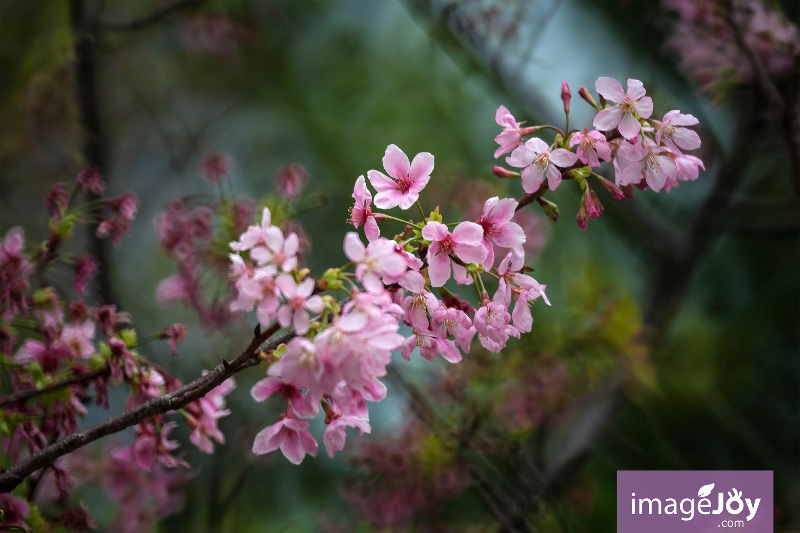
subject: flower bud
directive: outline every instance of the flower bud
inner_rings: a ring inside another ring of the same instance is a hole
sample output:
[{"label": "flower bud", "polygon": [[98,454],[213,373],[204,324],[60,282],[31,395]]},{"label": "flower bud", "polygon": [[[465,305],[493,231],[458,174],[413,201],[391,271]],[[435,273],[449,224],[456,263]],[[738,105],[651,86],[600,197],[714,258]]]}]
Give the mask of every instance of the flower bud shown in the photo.
[{"label": "flower bud", "polygon": [[506,179],[512,179],[520,177],[520,173],[511,171],[502,167],[495,165],[492,169],[492,173],[499,178]]},{"label": "flower bud", "polygon": [[586,209],[585,195],[581,196],[579,210],[577,216],[576,221],[579,227],[583,230],[585,230],[588,224],[588,217]]},{"label": "flower bud", "polygon": [[565,113],[568,114],[570,110],[571,91],[566,81],[562,81],[561,98],[563,102],[564,108]]},{"label": "flower bud", "polygon": [[537,201],[542,208],[545,214],[548,218],[554,222],[557,222],[559,217],[559,211],[558,206],[554,203],[542,197],[538,197]]},{"label": "flower bud", "polygon": [[595,175],[604,187],[609,193],[615,201],[619,201],[623,199],[625,195],[622,190],[613,183],[606,179],[601,176]]},{"label": "flower bud", "polygon": [[597,103],[589,91],[585,86],[580,86],[578,93],[581,97],[583,99],[588,103],[594,107],[599,110],[600,109]]}]

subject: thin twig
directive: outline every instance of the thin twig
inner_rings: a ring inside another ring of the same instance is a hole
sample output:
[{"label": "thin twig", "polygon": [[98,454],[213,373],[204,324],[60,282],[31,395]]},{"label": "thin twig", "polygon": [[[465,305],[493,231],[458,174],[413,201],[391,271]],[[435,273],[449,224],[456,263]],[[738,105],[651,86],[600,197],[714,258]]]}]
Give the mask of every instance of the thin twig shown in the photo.
[{"label": "thin twig", "polygon": [[67,379],[53,383],[41,388],[27,390],[0,397],[0,407],[4,407],[18,402],[22,402],[30,398],[42,395],[68,386],[86,383],[102,376],[107,375],[110,371],[110,367],[106,365],[96,370],[86,373],[77,374]]},{"label": "thin twig", "polygon": [[100,25],[101,30],[120,32],[124,32],[141,30],[157,24],[174,14],[184,10],[198,7],[204,3],[200,0],[180,0],[162,9],[154,12],[144,17],[132,21],[117,23],[104,23]]},{"label": "thin twig", "polygon": [[258,364],[258,355],[261,350],[271,350],[294,337],[295,333],[291,330],[267,342],[281,327],[276,323],[253,339],[249,345],[241,354],[228,364],[219,364],[211,371],[175,391],[162,395],[113,417],[107,419],[83,431],[70,435],[35,453],[0,475],[0,492],[10,492],[26,478],[36,471],[52,463],[60,457],[91,442],[139,423],[150,417],[179,409],[204,396],[231,376],[248,367]]}]

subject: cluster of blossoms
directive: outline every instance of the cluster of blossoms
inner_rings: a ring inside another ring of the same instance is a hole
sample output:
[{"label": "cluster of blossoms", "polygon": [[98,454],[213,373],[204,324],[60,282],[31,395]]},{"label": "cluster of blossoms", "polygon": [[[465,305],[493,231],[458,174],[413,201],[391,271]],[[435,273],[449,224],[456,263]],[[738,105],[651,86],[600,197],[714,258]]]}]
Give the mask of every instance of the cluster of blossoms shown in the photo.
[{"label": "cluster of blossoms", "polygon": [[731,11],[719,0],[663,0],[664,7],[677,15],[674,30],[667,42],[667,47],[677,53],[681,61],[682,68],[690,74],[705,92],[725,90],[734,85],[752,82],[756,74],[751,63],[737,41],[735,32],[740,32],[743,42],[758,58],[768,73],[778,76],[786,76],[796,72],[795,62],[800,51],[800,31],[786,16],[777,9],[776,3],[759,0],[735,0],[730,3]]},{"label": "cluster of blossoms", "polygon": [[[673,110],[666,113],[661,120],[651,119],[653,103],[639,80],[628,79],[627,90],[614,78],[601,77],[594,83],[603,105],[598,105],[589,91],[581,85],[579,95],[599,111],[592,122],[595,129],[563,131],[553,126],[522,126],[503,105],[496,112],[496,123],[505,129],[495,138],[498,146],[495,157],[510,153],[506,160],[507,165],[522,169],[520,174],[495,166],[494,173],[503,178],[520,177],[523,191],[536,197],[550,218],[558,218],[554,205],[540,196],[547,190],[555,190],[565,178],[575,179],[583,190],[577,220],[580,227],[585,230],[588,220],[600,217],[605,209],[586,178],[593,175],[616,201],[633,194],[633,188],[669,191],[681,182],[696,179],[704,165],[700,159],[685,153],[700,147],[701,141],[697,133],[686,127],[698,124],[696,117]],[[616,182],[611,182],[591,169],[601,166],[601,161],[613,161]],[[558,131],[554,144],[549,144],[537,137],[523,139],[545,128]],[[571,93],[567,84],[563,81],[561,93],[568,124]]]},{"label": "cluster of blossoms", "polygon": [[[180,382],[138,352],[139,346],[152,340],[166,340],[172,355],[177,354],[177,343],[186,337],[186,326],[176,324],[149,338],[139,339],[130,315],[117,309],[116,305],[91,305],[85,298],[87,288],[101,265],[92,255],[71,256],[63,250],[79,223],[95,223],[97,236],[119,240],[129,228],[136,212],[136,198],[129,193],[113,198],[98,198],[76,208],[72,204],[81,191],[100,197],[106,187],[96,169],[87,166],[78,174],[74,190],[67,195],[67,185],[59,182],[47,195],[46,204],[50,214],[50,230],[46,240],[27,253],[23,230],[18,227],[10,229],[0,241],[0,359],[5,383],[11,384],[10,394],[0,396],[0,468],[6,469],[53,443],[78,431],[78,424],[92,402],[107,409],[109,405],[109,386],[125,383],[130,392],[127,409],[182,386]],[[153,417],[137,425],[133,443],[114,453],[115,459],[149,471],[157,465],[167,468],[186,464],[171,455],[177,444],[167,438],[175,422],[164,423],[163,417]],[[183,417],[191,431],[191,442],[207,453],[213,452],[213,441],[223,444],[224,438],[217,426],[219,418],[226,415],[225,397],[234,386],[230,380],[207,396],[186,405]],[[46,283],[51,270],[61,260],[73,268],[73,287],[62,290]],[[56,464],[50,464],[41,476],[51,472],[61,500],[65,502],[71,481],[68,472]],[[21,517],[24,509],[17,505]]]},{"label": "cluster of blossoms", "polygon": [[[251,390],[255,399],[261,402],[277,392],[286,399],[287,410],[280,420],[258,434],[252,450],[260,454],[280,448],[291,461],[298,464],[307,453],[315,456],[319,446],[309,432],[307,419],[325,411],[326,430],[323,439],[330,456],[344,448],[346,427],[355,427],[362,433],[371,431],[366,403],[383,400],[386,390],[381,380],[396,348],[407,361],[415,350],[429,362],[441,355],[447,362],[459,362],[476,336],[484,347],[496,353],[503,349],[510,338],[532,330],[531,304],[544,294],[544,287],[524,272],[525,234],[519,225],[511,221],[518,203],[515,199],[487,198],[478,220],[444,224],[438,209],[425,217],[418,200],[434,169],[434,156],[421,152],[412,161],[395,145],[388,146],[383,161],[386,174],[372,169],[367,176],[375,189],[374,208],[406,210],[417,205],[424,220],[418,223],[373,210],[373,196],[362,175],[355,182],[350,221],[356,228],[364,226],[368,245],[355,233],[347,233],[343,245],[352,273],[344,267],[330,269],[317,282],[297,266],[298,237],[271,224],[270,209],[264,209],[261,225],[252,225],[231,245],[231,275],[239,295],[231,307],[242,312],[254,309],[262,327],[277,320],[282,327],[293,326],[296,336],[283,349],[270,354],[268,376]],[[452,279],[458,285],[475,285],[478,295],[477,309],[444,287]],[[401,222],[403,231],[392,239],[381,237],[382,226],[387,221]],[[320,292],[342,289],[349,301],[340,306],[331,295],[319,296]],[[483,277],[496,279],[498,287],[490,299]],[[402,335],[401,325],[408,326],[410,334]]]}]

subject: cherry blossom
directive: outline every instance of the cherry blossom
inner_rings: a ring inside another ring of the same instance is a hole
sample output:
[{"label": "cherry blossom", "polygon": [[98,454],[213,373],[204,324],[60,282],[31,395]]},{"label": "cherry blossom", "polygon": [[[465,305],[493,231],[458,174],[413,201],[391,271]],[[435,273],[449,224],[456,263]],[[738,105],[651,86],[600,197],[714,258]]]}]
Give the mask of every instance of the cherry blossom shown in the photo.
[{"label": "cherry blossom", "polygon": [[496,111],[495,120],[498,125],[504,128],[502,132],[496,136],[495,141],[499,146],[494,153],[494,157],[497,158],[502,155],[510,152],[520,145],[522,136],[521,125],[524,123],[518,123],[506,107],[501,105]]},{"label": "cherry blossom", "polygon": [[352,196],[355,201],[354,206],[350,208],[350,217],[348,221],[357,228],[363,225],[366,236],[369,242],[376,240],[380,235],[380,230],[376,221],[383,219],[383,215],[373,213],[371,208],[372,200],[372,193],[367,189],[363,175],[356,180]]},{"label": "cherry blossom", "polygon": [[676,163],[669,155],[669,150],[657,146],[649,138],[645,138],[639,145],[632,145],[628,143],[622,143],[619,149],[617,159],[621,159],[624,163],[624,168],[618,178],[618,183],[624,185],[637,184],[644,178],[647,184],[653,191],[658,192],[663,188],[668,178],[674,179],[676,175]]},{"label": "cherry blossom", "polygon": [[555,190],[561,182],[561,173],[555,165],[565,168],[574,164],[579,159],[577,155],[565,149],[559,148],[551,150],[547,143],[537,137],[534,137],[521,146],[515,149],[506,160],[508,164],[517,168],[522,168],[521,179],[523,190],[528,193],[534,193],[539,189],[546,177],[549,189]]},{"label": "cherry blossom", "polygon": [[299,465],[307,454],[316,456],[318,449],[318,444],[308,431],[309,423],[308,421],[290,417],[286,417],[276,423],[263,429],[256,435],[252,452],[258,455],[273,451],[279,448],[286,458],[294,464]]},{"label": "cherry blossom", "polygon": [[596,89],[606,100],[617,103],[617,105],[605,108],[598,113],[593,122],[594,127],[601,131],[608,131],[618,127],[620,134],[627,139],[632,139],[638,135],[641,125],[634,112],[644,119],[651,117],[653,107],[652,98],[644,96],[646,92],[641,81],[634,79],[627,79],[627,92],[623,91],[621,84],[615,79],[607,77],[599,77],[595,85]]},{"label": "cherry blossom", "polygon": [[427,255],[429,267],[428,272],[432,287],[442,287],[451,276],[451,265],[450,253],[466,263],[479,263],[484,260],[488,252],[482,244],[483,236],[483,229],[480,225],[470,222],[460,222],[451,234],[443,223],[433,221],[429,221],[422,230],[422,236],[431,242],[428,248]]},{"label": "cherry blossom", "polygon": [[372,169],[368,173],[368,179],[377,192],[374,201],[376,208],[387,209],[399,206],[402,210],[406,210],[418,200],[419,194],[427,184],[434,167],[434,156],[426,152],[417,154],[410,164],[407,155],[393,143],[387,147],[383,160],[384,168],[389,175],[389,177],[378,171]]},{"label": "cherry blossom", "polygon": [[367,419],[363,417],[351,415],[339,416],[332,420],[327,426],[324,433],[323,439],[328,455],[333,458],[335,452],[343,450],[345,445],[346,435],[345,431],[346,427],[352,427],[358,429],[360,435],[371,432],[371,428]]},{"label": "cherry blossom", "polygon": [[594,130],[590,132],[585,127],[582,132],[575,132],[570,139],[569,143],[570,147],[578,145],[577,152],[578,158],[585,164],[591,167],[601,166],[598,157],[606,161],[611,161],[611,150],[604,135],[598,131]]},{"label": "cherry blossom", "polygon": [[382,292],[384,287],[381,277],[385,274],[392,276],[400,276],[406,271],[406,263],[401,256],[395,252],[395,242],[387,239],[379,239],[371,243],[365,248],[358,235],[350,231],[346,236],[344,242],[344,250],[347,258],[357,264],[356,273],[357,279],[363,283],[365,289],[371,292]]},{"label": "cherry blossom", "polygon": [[308,311],[317,314],[322,311],[324,305],[320,295],[312,295],[315,285],[314,279],[308,278],[297,284],[290,275],[285,274],[278,277],[276,284],[286,300],[286,304],[280,307],[278,311],[278,320],[282,327],[293,325],[295,332],[299,335],[303,335],[309,331],[309,316]]},{"label": "cherry blossom", "polygon": [[656,133],[655,140],[657,144],[662,142],[673,152],[680,153],[680,150],[694,150],[700,147],[701,141],[698,134],[694,131],[681,126],[695,125],[699,123],[698,119],[689,114],[682,114],[677,110],[672,110],[665,114],[661,122],[657,121],[653,121]]},{"label": "cherry blossom", "polygon": [[526,240],[525,233],[519,225],[511,220],[515,213],[518,202],[510,198],[501,199],[494,197],[486,200],[481,217],[475,222],[483,228],[483,245],[487,251],[487,255],[483,262],[483,268],[488,270],[492,268],[495,256],[493,244],[502,248],[521,249]]}]

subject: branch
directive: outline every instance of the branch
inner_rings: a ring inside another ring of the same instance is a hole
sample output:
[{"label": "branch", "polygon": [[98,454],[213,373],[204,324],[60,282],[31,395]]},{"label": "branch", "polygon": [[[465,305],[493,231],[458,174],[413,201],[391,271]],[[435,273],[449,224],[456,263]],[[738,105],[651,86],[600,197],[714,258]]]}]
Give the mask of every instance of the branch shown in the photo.
[{"label": "branch", "polygon": [[101,29],[109,31],[124,32],[145,29],[158,23],[174,14],[187,9],[198,7],[203,4],[202,0],[179,0],[163,9],[152,13],[142,18],[127,22],[102,24]]},{"label": "branch", "polygon": [[108,374],[111,369],[106,365],[96,370],[86,373],[76,374],[70,378],[60,381],[52,383],[42,388],[32,389],[15,393],[0,397],[0,407],[4,407],[18,402],[22,402],[30,398],[45,394],[68,386],[85,383]]},{"label": "branch", "polygon": [[271,350],[293,338],[295,334],[293,330],[288,331],[264,345],[266,341],[281,328],[276,322],[269,328],[254,338],[246,349],[230,363],[224,360],[211,371],[177,390],[160,396],[116,416],[107,419],[83,431],[71,435],[31,455],[24,460],[0,475],[0,492],[10,492],[26,478],[36,471],[51,464],[60,457],[103,437],[123,430],[153,416],[180,409],[192,402],[204,396],[231,376],[248,367],[259,364],[258,355],[260,349]]}]

